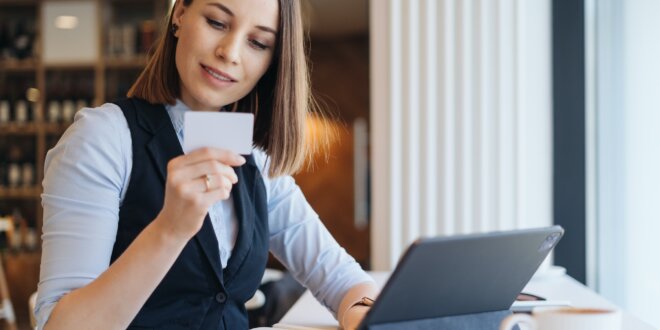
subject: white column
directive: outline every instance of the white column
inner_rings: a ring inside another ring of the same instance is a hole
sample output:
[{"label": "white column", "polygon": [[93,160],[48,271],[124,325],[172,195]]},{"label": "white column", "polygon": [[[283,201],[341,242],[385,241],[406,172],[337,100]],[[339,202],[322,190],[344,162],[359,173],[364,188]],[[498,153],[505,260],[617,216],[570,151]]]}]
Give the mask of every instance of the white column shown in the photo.
[{"label": "white column", "polygon": [[371,74],[372,265],[374,269],[391,269],[407,245],[419,237],[551,225],[551,149],[550,0],[370,0]]}]

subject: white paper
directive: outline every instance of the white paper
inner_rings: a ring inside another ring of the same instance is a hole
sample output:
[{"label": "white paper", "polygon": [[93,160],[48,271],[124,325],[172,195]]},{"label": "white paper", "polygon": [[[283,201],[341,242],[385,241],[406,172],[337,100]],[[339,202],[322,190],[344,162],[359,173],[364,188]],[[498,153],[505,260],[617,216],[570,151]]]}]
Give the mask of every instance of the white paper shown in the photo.
[{"label": "white paper", "polygon": [[187,111],[184,116],[184,127],[183,150],[187,153],[203,147],[213,147],[228,150],[240,154],[248,155],[252,152],[253,140],[252,142],[254,115],[249,113],[208,112],[196,111]]}]

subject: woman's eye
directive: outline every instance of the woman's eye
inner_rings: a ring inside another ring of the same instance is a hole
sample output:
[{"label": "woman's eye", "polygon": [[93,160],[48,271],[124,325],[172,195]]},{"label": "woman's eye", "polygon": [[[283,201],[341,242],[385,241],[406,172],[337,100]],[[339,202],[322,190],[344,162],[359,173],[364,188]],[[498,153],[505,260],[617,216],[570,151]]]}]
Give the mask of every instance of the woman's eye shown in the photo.
[{"label": "woman's eye", "polygon": [[251,42],[254,47],[260,50],[264,50],[268,48],[269,47],[264,44],[263,44],[256,40],[252,40]]},{"label": "woman's eye", "polygon": [[207,23],[211,26],[218,29],[225,29],[227,25],[221,22],[217,21],[207,18]]}]

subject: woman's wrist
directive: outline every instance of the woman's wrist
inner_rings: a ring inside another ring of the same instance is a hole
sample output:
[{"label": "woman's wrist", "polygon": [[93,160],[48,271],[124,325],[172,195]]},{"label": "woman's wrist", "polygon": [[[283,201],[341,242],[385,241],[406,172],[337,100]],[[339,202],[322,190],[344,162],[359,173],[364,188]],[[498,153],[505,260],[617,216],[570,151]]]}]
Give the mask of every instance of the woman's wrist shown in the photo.
[{"label": "woman's wrist", "polygon": [[362,320],[366,315],[370,308],[371,307],[358,303],[348,308],[343,314],[342,319],[340,322],[342,329],[357,329],[357,328]]},{"label": "woman's wrist", "polygon": [[[364,282],[354,286],[346,292],[339,307],[337,318],[343,328],[348,329],[357,327],[364,316],[369,309],[368,305],[373,301],[372,299],[376,296],[377,288],[373,282]],[[363,299],[367,297],[370,299]]]},{"label": "woman's wrist", "polygon": [[159,214],[154,220],[147,228],[151,227],[157,234],[160,237],[166,242],[175,244],[176,245],[186,244],[191,238],[191,236],[181,232],[174,227],[164,218],[162,214]]}]

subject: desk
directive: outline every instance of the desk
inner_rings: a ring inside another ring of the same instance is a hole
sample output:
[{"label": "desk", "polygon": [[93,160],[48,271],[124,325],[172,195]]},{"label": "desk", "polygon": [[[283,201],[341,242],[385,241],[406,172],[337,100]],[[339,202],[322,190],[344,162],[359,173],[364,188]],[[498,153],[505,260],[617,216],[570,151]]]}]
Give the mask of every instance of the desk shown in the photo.
[{"label": "desk", "polygon": [[[574,307],[616,308],[616,306],[590,289],[575,280],[569,276],[561,274],[552,276],[541,276],[533,278],[523,291],[534,294],[553,300],[569,300]],[[337,322],[327,310],[319,303],[315,299],[307,290],[275,327],[281,329],[305,329],[334,330],[338,328]],[[628,313],[623,312],[623,330],[653,330],[654,328]],[[386,281],[390,273],[380,272],[370,272],[377,283],[382,286]]]}]

